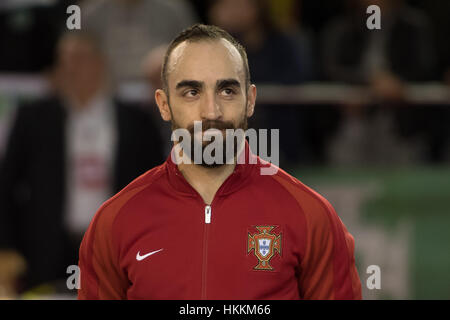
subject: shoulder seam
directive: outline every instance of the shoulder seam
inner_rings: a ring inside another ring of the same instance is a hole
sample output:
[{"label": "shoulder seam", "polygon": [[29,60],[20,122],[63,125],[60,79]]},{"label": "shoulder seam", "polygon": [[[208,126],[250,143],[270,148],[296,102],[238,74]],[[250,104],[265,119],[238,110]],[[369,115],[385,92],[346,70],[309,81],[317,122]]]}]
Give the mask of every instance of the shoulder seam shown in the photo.
[{"label": "shoulder seam", "polygon": [[298,181],[298,185],[281,175],[279,175],[280,177],[295,187],[296,186],[303,191],[307,193],[313,197],[320,202],[322,207],[327,211],[330,212],[332,211],[330,207],[332,205],[325,198],[316,191],[306,185],[296,178],[292,176],[287,173],[284,174],[286,174],[290,177],[297,180]]},{"label": "shoulder seam", "polygon": [[[337,247],[336,247],[339,235],[342,231],[337,224],[342,223],[342,221],[334,208],[328,200],[314,190],[305,185],[297,179],[300,184],[299,185],[300,189],[307,193],[312,195],[318,201],[320,205],[325,211],[326,217],[330,224],[330,230],[332,234],[333,240],[333,256],[336,256]],[[351,265],[351,261],[352,257],[348,253],[348,249],[347,242],[345,238],[345,233],[340,235],[344,237],[343,240],[343,244],[346,249],[346,266],[350,271]],[[336,285],[334,281],[333,288],[333,293],[336,294]],[[350,282],[351,288],[352,295],[354,295],[353,287],[353,283]],[[294,183],[290,181],[286,181],[291,184],[294,185]],[[282,177],[282,179],[287,180],[286,177]]]},{"label": "shoulder seam", "polygon": [[147,187],[152,184],[158,179],[162,176],[163,173],[160,173],[151,178],[150,181],[147,182],[141,185],[131,186],[133,182],[141,177],[146,175],[150,173],[148,171],[144,173],[139,177],[138,177],[134,180],[127,186],[113,196],[108,200],[100,207],[99,211],[103,211],[104,210],[118,198],[128,193],[137,188],[147,185],[146,187]]},{"label": "shoulder seam", "polygon": [[[306,221],[307,219],[306,214],[304,209],[290,191],[278,181],[274,177],[273,175],[269,177],[278,184],[289,196],[294,202],[299,209],[300,213],[300,215],[301,213]],[[308,225],[306,222],[305,227],[305,249],[303,253],[302,260],[298,266],[297,265],[297,269],[299,269],[303,263],[303,259],[307,254],[308,245],[307,243],[308,235],[310,231],[308,227]]]}]

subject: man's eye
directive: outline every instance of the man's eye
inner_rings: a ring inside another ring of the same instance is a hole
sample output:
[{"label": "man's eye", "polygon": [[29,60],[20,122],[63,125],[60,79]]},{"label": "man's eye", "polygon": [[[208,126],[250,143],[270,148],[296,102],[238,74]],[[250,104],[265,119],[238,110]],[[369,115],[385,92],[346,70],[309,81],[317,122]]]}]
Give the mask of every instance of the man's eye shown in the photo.
[{"label": "man's eye", "polygon": [[189,97],[196,97],[194,96],[198,95],[198,91],[196,90],[191,89],[193,90],[189,90],[184,93],[184,96]]},{"label": "man's eye", "polygon": [[226,88],[222,90],[221,93],[222,95],[226,96],[230,96],[234,94],[236,92],[232,89],[230,88]]}]

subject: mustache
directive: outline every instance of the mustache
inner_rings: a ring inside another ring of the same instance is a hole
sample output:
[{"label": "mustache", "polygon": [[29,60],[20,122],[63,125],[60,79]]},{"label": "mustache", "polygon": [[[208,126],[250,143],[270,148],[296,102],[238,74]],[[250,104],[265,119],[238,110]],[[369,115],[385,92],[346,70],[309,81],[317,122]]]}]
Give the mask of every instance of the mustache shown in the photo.
[{"label": "mustache", "polygon": [[[202,121],[202,131],[206,131],[210,129],[224,130],[229,129],[236,129],[232,122],[228,121],[208,120],[204,121]],[[190,124],[187,128],[188,131],[192,134],[194,134],[194,124]]]}]

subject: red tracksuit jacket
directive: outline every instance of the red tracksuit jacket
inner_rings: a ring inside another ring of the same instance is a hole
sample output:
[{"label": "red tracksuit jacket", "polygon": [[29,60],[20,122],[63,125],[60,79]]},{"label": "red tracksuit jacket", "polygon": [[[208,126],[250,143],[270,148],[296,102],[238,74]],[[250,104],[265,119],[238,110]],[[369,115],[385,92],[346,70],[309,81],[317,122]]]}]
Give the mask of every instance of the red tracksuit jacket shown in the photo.
[{"label": "red tracksuit jacket", "polygon": [[[166,162],[140,176],[102,206],[96,214],[82,241],[79,260],[81,283],[78,299],[361,299],[361,285],[354,262],[354,240],[328,201],[281,169],[274,175],[261,175],[260,169],[268,164],[250,152],[246,143],[246,163],[236,165],[235,169],[219,189],[210,205],[205,204],[200,196],[185,179],[169,156]],[[250,157],[258,164],[249,164]]]}]

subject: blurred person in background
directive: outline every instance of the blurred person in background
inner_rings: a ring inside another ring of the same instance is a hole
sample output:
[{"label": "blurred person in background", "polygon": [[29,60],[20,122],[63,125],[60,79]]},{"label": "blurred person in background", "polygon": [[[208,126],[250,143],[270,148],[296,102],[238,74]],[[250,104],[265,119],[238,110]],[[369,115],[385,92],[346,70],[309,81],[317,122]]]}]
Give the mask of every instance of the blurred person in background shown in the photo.
[{"label": "blurred person in background", "polygon": [[[424,149],[425,137],[415,135],[420,118],[409,112],[397,108],[404,104],[405,83],[431,80],[435,68],[436,58],[431,23],[425,14],[406,5],[403,0],[348,0],[348,13],[338,17],[325,28],[323,39],[323,60],[325,73],[328,80],[368,86],[376,103],[370,108],[363,108],[357,105],[348,105],[345,109],[347,118],[331,147],[330,156],[333,161],[348,163],[413,163],[423,161],[426,157]],[[366,21],[369,16],[366,12],[368,5],[378,5],[381,10],[381,29],[369,30],[366,25]]]},{"label": "blurred person in background", "polygon": [[[247,50],[250,69],[252,73],[252,81],[256,84],[274,84],[289,85],[300,84],[313,78],[312,68],[313,60],[309,42],[301,40],[307,38],[300,36],[294,37],[292,33],[288,34],[278,29],[271,18],[269,3],[265,0],[211,0],[207,11],[208,23],[219,26],[227,31],[237,39]],[[266,105],[262,110],[259,116],[253,120],[255,127],[280,129],[280,162],[286,167],[290,167],[301,161],[306,161],[309,157],[309,148],[302,131],[307,120],[299,108],[290,106],[282,106],[284,110],[280,112],[281,106],[273,106]]]},{"label": "blurred person in background", "polygon": [[76,265],[78,261],[78,250],[81,238],[99,205],[142,173],[163,161],[160,138],[149,115],[140,109],[125,105],[114,98],[108,86],[105,58],[94,37],[84,32],[77,31],[64,34],[57,45],[57,59],[54,76],[55,94],[39,101],[18,108],[7,146],[6,153],[0,168],[0,254],[0,266],[10,264],[11,252],[19,253],[26,262],[27,272],[16,288],[20,291],[67,277],[66,270],[69,265]]},{"label": "blurred person in background", "polygon": [[303,24],[302,15],[304,1],[300,0],[264,0],[268,2],[268,7],[271,21],[273,21],[275,27],[290,38],[296,43],[299,54],[301,66],[301,70],[300,71],[303,78],[301,82],[315,80],[317,77],[316,67],[315,63],[317,62],[313,57],[313,55],[315,44],[313,40],[313,33],[311,28]]},{"label": "blurred person in background", "polygon": [[[373,90],[382,97],[388,99],[398,98],[401,93],[401,83],[407,81],[423,81],[430,80],[434,70],[436,61],[431,23],[426,15],[420,11],[410,7],[402,0],[348,0],[348,13],[338,17],[329,23],[324,34],[324,65],[328,79],[334,81],[342,81],[355,84],[365,84],[372,85]],[[378,5],[381,10],[381,30],[369,30],[366,25],[366,21],[369,16],[366,12],[367,7],[371,5]]]},{"label": "blurred person in background", "polygon": [[194,23],[197,18],[189,2],[184,0],[86,0],[81,2],[82,22],[83,28],[97,35],[100,40],[100,44],[107,56],[114,82],[132,81],[142,79],[142,62],[148,52],[164,44],[168,44],[175,35]]},{"label": "blurred person in background", "polygon": [[250,67],[252,71],[252,78],[255,83],[298,84],[312,79],[312,57],[308,41],[302,44],[291,36],[279,30],[271,19],[269,6],[266,0],[211,0],[208,11],[208,22],[223,28],[237,38],[246,48],[248,52]]}]

